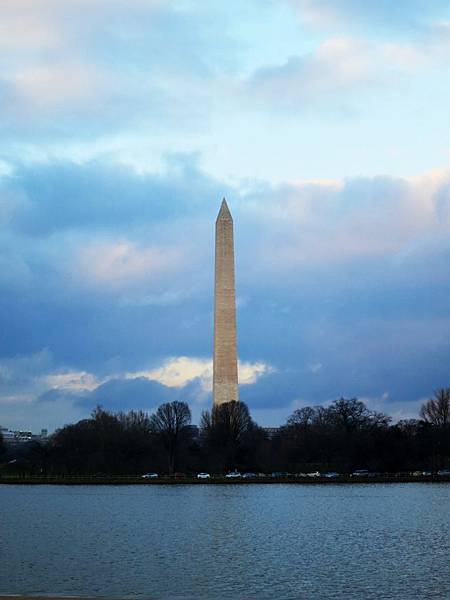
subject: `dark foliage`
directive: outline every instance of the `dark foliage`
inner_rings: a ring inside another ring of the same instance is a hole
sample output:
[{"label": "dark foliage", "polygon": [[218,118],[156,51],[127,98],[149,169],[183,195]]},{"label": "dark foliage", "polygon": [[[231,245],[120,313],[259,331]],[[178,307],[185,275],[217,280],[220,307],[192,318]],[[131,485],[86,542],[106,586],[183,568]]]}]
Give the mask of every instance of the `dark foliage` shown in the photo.
[{"label": "dark foliage", "polygon": [[192,426],[190,409],[185,402],[174,402],[161,405],[153,415],[135,411],[114,414],[97,407],[89,418],[61,428],[45,443],[31,442],[14,446],[3,446],[0,438],[0,474],[78,476],[138,475],[151,471],[163,474],[207,472],[222,473],[233,470],[271,473],[275,471],[295,473],[317,471],[333,471],[348,473],[356,469],[367,469],[374,472],[433,471],[450,466],[450,425],[448,415],[449,389],[436,392],[435,397],[425,402],[421,410],[421,419],[407,419],[392,425],[388,415],[370,410],[360,400],[340,398],[327,406],[308,406],[294,411],[282,428],[270,436],[252,420],[247,406],[242,402],[232,402],[216,406],[202,414],[199,436],[196,427]]},{"label": "dark foliage", "polygon": [[3,434],[0,431],[0,458],[5,453],[6,449],[4,442]]},{"label": "dark foliage", "polygon": [[268,444],[263,430],[255,424],[250,415],[248,408],[245,403],[233,401],[213,407],[211,411],[203,411],[200,428],[205,458],[208,468],[214,472],[221,473],[234,469],[247,470],[255,470],[263,466],[261,453]]},{"label": "dark foliage", "polygon": [[435,392],[435,397],[427,401],[421,408],[421,417],[427,422],[444,429],[450,425],[450,388],[445,389],[440,389]]},{"label": "dark foliage", "polygon": [[191,422],[191,412],[187,403],[178,401],[162,404],[150,419],[151,430],[159,440],[167,455],[168,467],[169,474],[173,474],[176,470],[178,456],[182,448],[186,446],[189,440],[189,435],[190,431],[189,426]]}]

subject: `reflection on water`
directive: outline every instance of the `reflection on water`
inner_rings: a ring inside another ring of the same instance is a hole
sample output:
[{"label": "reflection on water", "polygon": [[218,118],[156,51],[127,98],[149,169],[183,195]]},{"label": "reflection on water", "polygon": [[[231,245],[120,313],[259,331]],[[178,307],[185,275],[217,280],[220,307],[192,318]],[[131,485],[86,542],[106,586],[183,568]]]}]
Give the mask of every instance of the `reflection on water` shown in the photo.
[{"label": "reflection on water", "polygon": [[450,598],[450,484],[345,485],[281,485],[219,486],[132,486],[126,487],[0,486],[0,593],[50,594],[160,598],[232,598],[323,599],[334,598],[377,599]]}]

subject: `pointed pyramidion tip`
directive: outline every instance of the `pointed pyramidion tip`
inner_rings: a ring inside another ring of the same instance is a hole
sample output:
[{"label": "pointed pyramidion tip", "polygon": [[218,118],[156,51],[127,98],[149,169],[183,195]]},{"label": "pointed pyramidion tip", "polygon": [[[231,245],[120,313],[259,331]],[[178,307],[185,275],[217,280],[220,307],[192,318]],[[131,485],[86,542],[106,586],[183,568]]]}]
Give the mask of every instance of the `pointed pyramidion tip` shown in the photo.
[{"label": "pointed pyramidion tip", "polygon": [[231,213],[230,212],[226,201],[224,197],[221,204],[220,210],[218,214],[217,220],[223,220],[227,219],[228,220],[232,219]]}]

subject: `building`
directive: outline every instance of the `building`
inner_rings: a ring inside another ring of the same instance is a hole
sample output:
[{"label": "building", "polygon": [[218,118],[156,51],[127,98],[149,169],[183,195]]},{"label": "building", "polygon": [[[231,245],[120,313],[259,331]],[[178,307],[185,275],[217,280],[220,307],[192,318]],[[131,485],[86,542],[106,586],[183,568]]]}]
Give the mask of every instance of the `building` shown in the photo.
[{"label": "building", "polygon": [[41,442],[46,440],[48,434],[46,429],[42,429],[40,434],[34,434],[30,431],[22,430],[11,430],[4,427],[0,427],[0,433],[2,434],[5,445],[17,445],[27,443],[33,441]]},{"label": "building", "polygon": [[280,427],[264,427],[263,429],[269,439],[273,439],[279,436],[281,432],[281,431]]}]

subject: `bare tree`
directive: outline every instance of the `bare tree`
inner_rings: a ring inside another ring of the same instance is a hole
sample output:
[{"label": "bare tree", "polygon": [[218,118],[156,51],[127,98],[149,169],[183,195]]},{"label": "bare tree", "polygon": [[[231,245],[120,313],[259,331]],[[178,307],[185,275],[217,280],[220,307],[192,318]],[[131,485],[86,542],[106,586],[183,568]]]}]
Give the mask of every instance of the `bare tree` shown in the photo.
[{"label": "bare tree", "polygon": [[239,443],[244,435],[250,431],[254,426],[247,406],[244,402],[231,401],[217,405],[214,405],[211,412],[207,411],[203,412],[201,420],[201,429],[207,434],[214,432],[214,437],[218,440],[220,444],[230,441],[234,443]]},{"label": "bare tree", "polygon": [[202,437],[205,443],[210,459],[219,470],[234,468],[243,461],[245,462],[251,435],[257,428],[250,415],[247,405],[240,401],[232,401],[213,406],[211,411],[203,411],[200,426]]},{"label": "bare tree", "polygon": [[0,431],[0,456],[5,453],[6,449],[4,442],[3,434]]},{"label": "bare tree", "polygon": [[341,426],[346,432],[350,432],[373,427],[385,427],[389,425],[391,418],[383,413],[368,410],[364,403],[356,398],[349,399],[341,398],[334,401],[329,408],[330,414],[334,417],[336,425]]},{"label": "bare tree", "polygon": [[287,419],[287,426],[294,427],[300,427],[303,429],[312,426],[314,422],[316,415],[316,411],[314,407],[306,406],[295,410],[293,414]]},{"label": "bare tree", "polygon": [[441,427],[447,427],[450,423],[450,388],[441,388],[435,392],[435,397],[430,399],[422,405],[420,413],[423,420],[436,426]]},{"label": "bare tree", "polygon": [[153,430],[160,438],[167,453],[168,461],[169,474],[174,474],[176,463],[177,451],[181,443],[186,438],[187,428],[191,422],[191,412],[187,403],[178,401],[162,404],[151,417],[151,425]]}]

